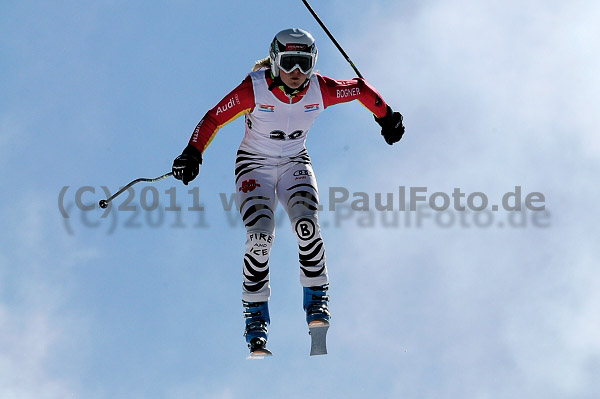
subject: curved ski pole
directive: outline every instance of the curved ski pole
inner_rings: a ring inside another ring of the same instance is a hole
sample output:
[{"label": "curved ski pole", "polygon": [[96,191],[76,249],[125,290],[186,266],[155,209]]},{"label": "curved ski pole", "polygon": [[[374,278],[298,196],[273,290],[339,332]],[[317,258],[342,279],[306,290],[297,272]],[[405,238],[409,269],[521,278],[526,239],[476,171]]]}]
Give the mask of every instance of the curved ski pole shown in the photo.
[{"label": "curved ski pole", "polygon": [[312,15],[316,20],[334,44],[354,70],[359,78],[363,79],[363,77],[357,68],[349,57],[330,32],[315,12],[310,5],[307,0],[302,0],[304,4]]},{"label": "curved ski pole", "polygon": [[132,181],[108,198],[99,201],[99,205],[102,209],[107,208],[109,202],[121,194],[129,188],[135,184],[142,182],[152,183],[156,182],[173,175],[173,172],[170,172],[156,178],[139,178]]}]

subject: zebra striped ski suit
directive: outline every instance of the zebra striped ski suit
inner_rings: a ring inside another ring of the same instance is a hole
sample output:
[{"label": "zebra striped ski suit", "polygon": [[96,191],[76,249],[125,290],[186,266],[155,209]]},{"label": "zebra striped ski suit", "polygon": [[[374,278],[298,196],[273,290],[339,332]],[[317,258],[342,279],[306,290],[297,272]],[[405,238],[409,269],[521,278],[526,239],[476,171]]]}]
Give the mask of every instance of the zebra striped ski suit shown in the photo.
[{"label": "zebra striped ski suit", "polygon": [[235,178],[237,203],[246,231],[246,248],[243,260],[242,300],[249,302],[265,302],[270,298],[269,269],[269,257],[274,238],[275,226],[274,213],[277,200],[287,213],[297,240],[301,286],[307,287],[321,286],[328,283],[325,249],[318,220],[318,207],[319,199],[317,183],[310,158],[305,148],[306,136],[317,116],[329,106],[357,99],[378,118],[386,114],[386,105],[375,89],[362,79],[338,81],[314,73],[305,87],[295,95],[287,96],[281,88],[269,88],[272,82],[269,70],[249,73],[245,80],[204,116],[195,129],[189,143],[203,153],[220,128],[240,116],[245,115],[246,131],[237,153],[235,168]]}]

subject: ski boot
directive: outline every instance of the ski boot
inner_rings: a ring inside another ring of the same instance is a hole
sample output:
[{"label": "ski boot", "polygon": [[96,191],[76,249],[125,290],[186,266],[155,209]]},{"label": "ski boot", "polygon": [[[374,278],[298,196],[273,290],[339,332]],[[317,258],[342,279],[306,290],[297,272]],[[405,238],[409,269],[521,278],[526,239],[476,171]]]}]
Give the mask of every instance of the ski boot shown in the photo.
[{"label": "ski boot", "polygon": [[306,319],[309,329],[309,334],[311,337],[311,356],[327,354],[326,341],[326,336],[329,326],[330,313],[327,305],[329,298],[326,294],[329,287],[328,284],[322,286],[312,287],[304,287],[303,307],[306,312]]},{"label": "ski boot", "polygon": [[250,356],[246,359],[261,359],[272,354],[266,347],[268,332],[268,326],[270,322],[268,307],[268,302],[252,302],[242,301],[244,307],[245,327],[245,331],[244,335],[250,351]]}]

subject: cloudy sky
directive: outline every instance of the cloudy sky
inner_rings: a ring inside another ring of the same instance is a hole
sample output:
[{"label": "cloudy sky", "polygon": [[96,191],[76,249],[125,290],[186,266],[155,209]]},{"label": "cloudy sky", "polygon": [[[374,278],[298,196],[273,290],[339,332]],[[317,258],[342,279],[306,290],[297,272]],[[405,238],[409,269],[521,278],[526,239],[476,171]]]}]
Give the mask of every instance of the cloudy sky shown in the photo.
[{"label": "cloudy sky", "polygon": [[[92,204],[133,179],[166,174],[201,116],[244,78],[256,59],[266,56],[269,42],[278,30],[296,25],[312,32],[319,47],[319,71],[338,80],[353,78],[353,71],[299,1],[264,1],[256,4],[245,1],[215,2],[22,1],[0,2],[0,163],[2,170],[0,249],[0,397],[9,399],[116,398],[236,398],[254,391],[266,397],[302,398],[318,392],[331,397],[364,398],[367,394],[385,398],[596,398],[600,396],[600,290],[598,212],[600,65],[600,6],[592,1],[371,1],[337,0],[312,4],[365,77],[405,119],[407,134],[397,146],[386,145],[369,113],[357,103],[329,108],[313,126],[307,144],[319,183],[324,210],[321,215],[331,281],[332,326],[328,338],[329,356],[309,358],[309,341],[302,312],[295,240],[285,216],[281,215],[271,259],[272,286],[270,347],[275,356],[262,362],[246,361],[240,290],[245,235],[235,211],[228,212],[235,151],[244,133],[241,119],[222,129],[207,151],[200,177],[187,188],[170,179],[148,186],[138,185],[127,209],[125,194],[109,212],[77,206]],[[485,193],[493,205],[517,186],[526,194],[543,193],[545,210],[520,212],[435,211],[424,206],[417,212],[375,211],[375,194],[391,194],[397,204],[400,187],[427,187],[427,193]],[[350,197],[333,212],[327,208],[335,187],[346,189]],[[350,205],[361,193],[370,197],[370,212],[351,212]],[[160,204],[157,210],[145,211],[155,195]]]}]

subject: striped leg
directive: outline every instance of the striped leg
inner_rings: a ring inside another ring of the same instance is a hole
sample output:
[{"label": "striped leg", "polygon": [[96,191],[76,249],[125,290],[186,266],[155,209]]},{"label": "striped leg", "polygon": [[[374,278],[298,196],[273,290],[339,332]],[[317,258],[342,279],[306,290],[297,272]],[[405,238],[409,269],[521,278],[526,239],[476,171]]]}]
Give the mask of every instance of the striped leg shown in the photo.
[{"label": "striped leg", "polygon": [[253,302],[263,302],[268,301],[270,294],[270,290],[269,279],[270,275],[269,268],[269,256],[274,235],[261,232],[247,232],[246,251],[244,256],[243,277],[243,288],[242,297],[244,301]]},{"label": "striped leg", "polygon": [[269,257],[274,237],[275,178],[276,168],[265,164],[265,158],[240,150],[236,162],[236,185],[237,199],[241,216],[247,232],[246,247],[243,263],[243,273],[242,296],[243,300],[249,302],[267,302],[270,296],[269,274]]},{"label": "striped leg", "polygon": [[302,161],[291,162],[287,170],[282,174],[277,187],[280,201],[285,208],[288,214],[298,241],[300,270],[300,280],[303,287],[321,286],[328,283],[324,244],[321,235],[317,216],[318,208],[318,190],[309,157],[305,154],[301,159]]},{"label": "striped leg", "polygon": [[300,281],[303,287],[308,287],[321,286],[328,283],[328,278],[324,245],[320,232],[320,228],[316,217],[308,217],[304,216],[291,222],[297,237],[299,252],[300,274]]}]

